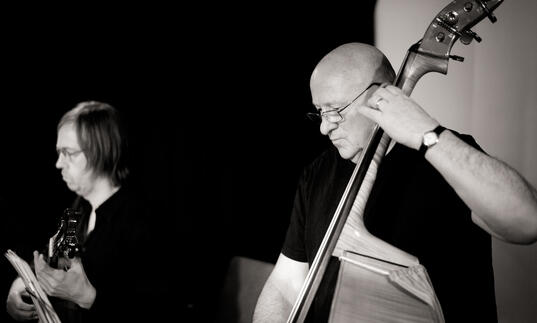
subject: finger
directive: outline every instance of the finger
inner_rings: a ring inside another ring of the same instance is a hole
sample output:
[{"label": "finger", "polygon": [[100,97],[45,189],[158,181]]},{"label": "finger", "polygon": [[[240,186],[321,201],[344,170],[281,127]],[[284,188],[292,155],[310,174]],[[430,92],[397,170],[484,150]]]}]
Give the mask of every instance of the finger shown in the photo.
[{"label": "finger", "polygon": [[39,254],[38,252],[34,250],[33,253],[34,267],[36,267],[37,268],[39,264]]},{"label": "finger", "polygon": [[17,313],[17,317],[18,317],[20,321],[27,321],[35,319],[39,318],[38,317],[36,309],[28,311],[24,310],[19,310]]},{"label": "finger", "polygon": [[377,123],[380,117],[381,111],[377,110],[366,105],[362,105],[358,107],[358,112]]},{"label": "finger", "polygon": [[43,254],[41,254],[36,251],[34,251],[34,265],[36,269],[43,270],[47,269],[47,267],[49,267],[47,262],[45,260]]},{"label": "finger", "polygon": [[21,301],[19,302],[17,302],[17,309],[21,310],[22,311],[35,311],[35,306],[30,299],[30,302],[27,302],[21,299]]},{"label": "finger", "polygon": [[30,297],[30,293],[28,293],[27,289],[25,289],[21,291],[20,294],[21,296]]},{"label": "finger", "polygon": [[391,85],[387,86],[385,88],[386,91],[395,96],[402,94],[402,90],[399,88],[395,86]]},{"label": "finger", "polygon": [[367,101],[366,103],[369,108],[377,110],[380,110],[380,105],[381,105],[383,100],[385,100],[382,96],[374,95],[372,95]]},{"label": "finger", "polygon": [[24,293],[21,293],[22,296],[24,296],[24,298],[22,297],[16,301],[17,310],[18,309],[22,311],[34,311],[35,309],[34,303],[33,303],[31,297],[30,299],[30,295],[25,289]]},{"label": "finger", "polygon": [[373,96],[377,96],[381,97],[385,100],[389,102],[393,101],[395,97],[395,96],[391,91],[386,88],[381,88],[379,87],[373,94]]}]

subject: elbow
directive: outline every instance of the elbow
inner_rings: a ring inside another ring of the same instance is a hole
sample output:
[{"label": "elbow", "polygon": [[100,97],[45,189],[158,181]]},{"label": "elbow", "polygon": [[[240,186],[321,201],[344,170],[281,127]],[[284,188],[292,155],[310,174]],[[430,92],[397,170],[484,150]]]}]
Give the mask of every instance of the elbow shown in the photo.
[{"label": "elbow", "polygon": [[529,245],[535,243],[537,240],[537,213],[531,215],[531,217],[527,217],[526,220],[520,222],[512,227],[506,229],[505,240],[511,243],[525,245]]},{"label": "elbow", "polygon": [[537,240],[537,239],[535,236],[531,236],[527,235],[529,236],[520,236],[506,241],[514,244],[525,245],[530,245],[536,242]]},{"label": "elbow", "polygon": [[521,223],[522,221],[521,230],[521,241],[518,243],[528,245],[537,242],[537,190],[532,189],[532,197],[529,202],[520,204],[524,206],[522,209]]},{"label": "elbow", "polygon": [[497,227],[501,237],[507,242],[516,244],[527,245],[537,242],[537,200],[533,200],[529,202],[518,201],[509,210],[505,209],[500,213],[496,213],[495,218],[500,219]]},{"label": "elbow", "polygon": [[527,245],[537,242],[537,223],[535,223],[531,228],[524,230],[523,234],[521,235],[520,239],[521,240],[517,243]]},{"label": "elbow", "polygon": [[523,228],[523,235],[522,244],[531,244],[537,242],[537,200],[529,210],[528,208],[525,219],[526,219]]}]

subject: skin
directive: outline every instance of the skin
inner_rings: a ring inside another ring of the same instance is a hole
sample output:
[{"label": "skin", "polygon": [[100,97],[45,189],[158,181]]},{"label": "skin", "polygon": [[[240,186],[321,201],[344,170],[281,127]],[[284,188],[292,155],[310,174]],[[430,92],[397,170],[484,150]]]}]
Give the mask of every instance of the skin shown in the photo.
[{"label": "skin", "polygon": [[34,320],[38,318],[36,308],[33,303],[27,303],[23,301],[23,297],[29,298],[29,294],[25,289],[24,283],[20,277],[17,277],[13,282],[9,291],[6,303],[6,309],[12,318],[18,321],[25,321]]},{"label": "skin", "polygon": [[[429,115],[422,107],[396,87],[389,85],[391,79],[380,72],[384,55],[369,45],[353,43],[340,46],[323,58],[312,73],[310,84],[313,103],[319,111],[324,111],[345,106],[372,82],[387,82],[384,86],[371,88],[341,113],[344,119],[338,123],[330,122],[324,117],[320,127],[321,134],[328,136],[343,158],[357,162],[373,126],[376,122],[394,141],[416,150],[420,147],[423,134],[435,128],[440,123]],[[527,244],[537,241],[537,191],[510,166],[469,146],[447,129],[441,135],[437,144],[427,150],[425,157],[442,175],[472,211],[472,221],[493,236],[512,243]],[[299,293],[309,269],[307,263],[298,262],[280,254],[275,266],[262,291],[254,313],[254,322],[285,322]]]},{"label": "skin", "polygon": [[[388,81],[386,77],[378,76],[377,70],[381,63],[383,56],[375,49],[369,46],[360,46],[359,51],[355,48],[339,48],[323,58],[313,72],[310,81],[310,87],[314,106],[320,111],[324,111],[342,107],[349,103],[372,83]],[[266,282],[258,300],[254,314],[253,321],[257,323],[262,322],[286,322],[309,270],[308,264],[304,262],[299,262],[280,254],[273,270]],[[365,91],[354,103],[342,112],[343,120],[338,123],[331,123],[324,117],[321,123],[320,130],[323,135],[327,135],[342,157],[357,162],[374,125],[372,121],[358,112],[357,107],[366,103],[377,87],[373,85],[369,90]]]},{"label": "skin", "polygon": [[[537,191],[515,170],[504,162],[477,150],[460,139],[447,129],[439,136],[439,142],[426,152],[425,157],[439,172],[471,210],[473,222],[494,237],[507,242],[519,244],[529,244],[537,241]],[[379,89],[373,94],[366,104],[358,108],[359,112],[378,123],[392,139],[414,149],[419,149],[423,133],[436,127],[439,123],[433,118],[419,105],[396,87],[388,86]],[[373,109],[379,99],[378,109]]]},{"label": "skin", "polygon": [[[94,188],[93,181],[93,174],[92,170],[88,168],[86,157],[83,153],[75,154],[71,159],[65,157],[61,154],[59,155],[55,165],[61,172],[62,178],[70,190],[81,196],[89,196]],[[72,123],[68,123],[60,128],[58,132],[56,147],[58,149],[65,149],[71,152],[76,152],[81,150],[76,133],[75,127]]]},{"label": "skin", "polygon": [[[81,259],[76,257],[68,261],[68,270],[51,268],[40,253],[34,250],[34,265],[37,278],[41,286],[47,295],[69,300],[88,310],[95,300],[97,292],[87,277]],[[70,190],[83,197],[92,205],[92,213],[90,214],[89,227],[91,231],[95,225],[95,210],[120,188],[114,186],[110,178],[95,175],[89,166],[85,154],[82,152],[73,154],[71,159],[60,153],[55,166],[60,170],[63,179]],[[13,319],[20,321],[25,321],[37,318],[35,306],[24,302],[21,297],[27,294],[21,279],[17,278],[13,283],[8,295],[6,309]],[[70,152],[76,152],[81,150],[74,124],[68,123],[59,128],[56,146],[58,150],[64,149]]]},{"label": "skin", "polygon": [[321,112],[342,107],[348,104],[360,93],[365,90],[348,108],[341,112],[344,119],[338,123],[333,123],[323,118],[320,127],[320,132],[324,135],[328,136],[343,158],[357,162],[359,155],[363,149],[374,125],[372,121],[360,114],[355,107],[364,104],[378,86],[373,86],[366,90],[371,83],[379,83],[389,81],[388,77],[379,73],[379,68],[382,64],[382,59],[377,50],[370,46],[360,46],[359,50],[354,50],[350,48],[342,48],[327,55],[319,63],[313,72],[310,81],[310,86],[313,105]]}]

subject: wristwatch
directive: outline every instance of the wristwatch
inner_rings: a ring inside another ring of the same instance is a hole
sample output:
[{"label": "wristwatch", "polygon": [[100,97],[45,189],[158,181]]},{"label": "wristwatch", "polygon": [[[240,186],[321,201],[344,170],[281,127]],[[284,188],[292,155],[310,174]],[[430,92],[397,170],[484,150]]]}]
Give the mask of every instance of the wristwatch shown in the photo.
[{"label": "wristwatch", "polygon": [[446,129],[446,128],[440,125],[439,124],[436,128],[430,131],[424,133],[422,140],[422,143],[419,149],[419,152],[424,156],[427,150],[431,147],[438,143],[440,134]]}]

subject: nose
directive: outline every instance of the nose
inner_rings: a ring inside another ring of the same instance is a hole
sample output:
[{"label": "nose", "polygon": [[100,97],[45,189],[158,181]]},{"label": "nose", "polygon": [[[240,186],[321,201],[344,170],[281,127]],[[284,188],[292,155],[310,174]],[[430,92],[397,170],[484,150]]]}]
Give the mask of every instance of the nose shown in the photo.
[{"label": "nose", "polygon": [[338,127],[338,123],[336,122],[331,122],[326,119],[328,118],[322,118],[322,120],[320,126],[320,132],[324,135],[329,135],[331,131],[332,131]]},{"label": "nose", "polygon": [[58,169],[62,169],[64,167],[64,163],[63,156],[60,152],[60,154],[58,154],[58,156],[57,160],[55,164],[55,167]]}]

